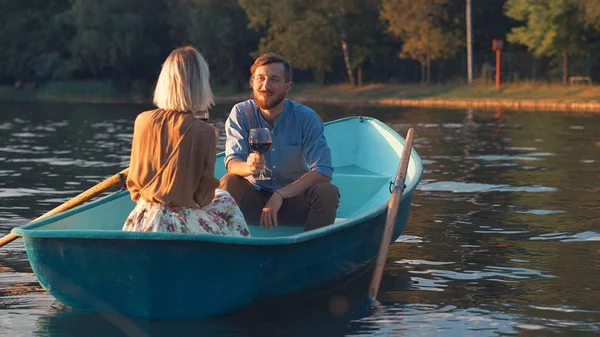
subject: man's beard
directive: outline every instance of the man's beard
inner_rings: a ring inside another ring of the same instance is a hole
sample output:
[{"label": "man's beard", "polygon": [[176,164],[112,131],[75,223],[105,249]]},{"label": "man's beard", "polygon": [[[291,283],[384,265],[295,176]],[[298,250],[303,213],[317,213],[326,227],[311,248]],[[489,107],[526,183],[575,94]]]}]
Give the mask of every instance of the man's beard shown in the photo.
[{"label": "man's beard", "polygon": [[[280,94],[282,95],[276,96],[264,97],[259,97],[258,94],[261,94],[254,91],[253,93],[254,99],[256,102],[259,108],[263,110],[268,110],[272,109],[278,105],[283,101],[285,97],[285,93]],[[266,93],[270,93],[272,92],[268,92]]]}]

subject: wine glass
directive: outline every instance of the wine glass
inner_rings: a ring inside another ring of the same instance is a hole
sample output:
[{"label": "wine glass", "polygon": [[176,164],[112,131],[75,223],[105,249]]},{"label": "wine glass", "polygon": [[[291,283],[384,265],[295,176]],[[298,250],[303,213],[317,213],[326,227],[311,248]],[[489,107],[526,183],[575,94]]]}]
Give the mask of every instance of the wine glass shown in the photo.
[{"label": "wine glass", "polygon": [[[249,144],[253,151],[257,152],[258,154],[262,156],[270,149],[272,142],[271,134],[268,128],[255,128],[250,130],[249,137]],[[271,178],[269,172],[271,171],[265,168],[257,175],[252,176],[257,180],[270,180]]]}]

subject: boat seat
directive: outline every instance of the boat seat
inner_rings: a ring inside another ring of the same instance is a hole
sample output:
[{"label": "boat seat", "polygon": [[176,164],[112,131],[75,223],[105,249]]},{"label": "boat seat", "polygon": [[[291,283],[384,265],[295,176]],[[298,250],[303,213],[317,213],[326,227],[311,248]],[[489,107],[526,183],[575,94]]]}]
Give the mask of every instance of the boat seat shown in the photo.
[{"label": "boat seat", "polygon": [[[381,192],[389,191],[390,178],[385,176],[379,175],[345,174],[335,174],[331,182],[340,189],[340,207],[338,208],[336,218],[350,218],[366,209],[373,207],[376,203],[381,201],[379,196],[384,194]],[[383,196],[389,198],[389,192]]]}]

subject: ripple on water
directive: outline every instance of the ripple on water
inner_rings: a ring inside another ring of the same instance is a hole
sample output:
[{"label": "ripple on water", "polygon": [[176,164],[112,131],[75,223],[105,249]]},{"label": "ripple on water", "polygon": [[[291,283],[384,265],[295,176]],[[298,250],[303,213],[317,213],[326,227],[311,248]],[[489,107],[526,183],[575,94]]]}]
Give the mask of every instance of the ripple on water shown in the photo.
[{"label": "ripple on water", "polygon": [[21,132],[17,133],[13,133],[12,136],[16,138],[41,138],[49,136],[44,134],[39,133],[25,132]]},{"label": "ripple on water", "polygon": [[369,316],[355,321],[357,329],[348,335],[355,336],[431,336],[435,335],[446,336],[463,336],[467,335],[486,336],[496,336],[500,334],[515,334],[518,316],[499,312],[476,309],[464,309],[453,306],[441,306],[417,304],[408,304],[382,308]]},{"label": "ripple on water", "polygon": [[426,184],[419,184],[417,189],[423,191],[444,191],[458,193],[489,192],[529,192],[533,193],[548,192],[557,192],[557,188],[541,186],[541,185],[520,186],[487,184],[477,183],[469,183],[449,181],[439,181],[437,182],[433,182]]},{"label": "ripple on water", "polygon": [[421,243],[423,242],[422,238],[418,236],[406,235],[402,235],[398,237],[395,242],[412,243]]},{"label": "ripple on water", "polygon": [[530,305],[527,307],[534,309],[540,310],[553,311],[567,313],[600,313],[600,311],[586,310],[568,306],[542,306]]},{"label": "ripple on water", "polygon": [[31,196],[50,195],[58,195],[73,194],[73,191],[59,191],[47,188],[30,189],[28,188],[0,188],[0,198],[15,197]]},{"label": "ripple on water", "polygon": [[479,156],[469,156],[464,158],[467,159],[473,160],[494,161],[536,161],[543,160],[540,158],[527,156],[523,155],[519,156],[513,155],[481,155]]},{"label": "ripple on water", "polygon": [[31,147],[30,147],[26,145],[15,145],[13,146],[5,146],[1,148],[0,147],[0,151],[8,153],[19,154],[43,154],[48,152],[44,150],[40,151],[40,150],[37,151]]},{"label": "ripple on water", "polygon": [[[412,288],[421,290],[440,291],[442,285],[450,281],[463,281],[484,280],[508,283],[526,279],[539,278],[553,278],[557,277],[550,273],[528,268],[520,267],[498,266],[486,266],[481,270],[463,270],[456,268],[451,270],[445,269],[419,269],[418,266],[435,266],[450,265],[454,262],[447,262],[420,260],[406,260],[395,261],[395,264],[404,265],[410,275],[412,273],[411,280],[413,281]],[[425,275],[430,275],[434,278],[426,278]],[[417,266],[416,270],[414,266]]]},{"label": "ripple on water", "polygon": [[529,152],[538,150],[538,148],[534,147],[523,147],[513,146],[509,146],[504,148],[506,149],[504,150],[515,151],[525,151]]},{"label": "ripple on water", "polygon": [[530,238],[530,240],[539,241],[549,241],[572,242],[597,241],[600,241],[600,233],[592,231],[587,231],[583,232],[570,235],[565,232],[561,232],[547,233],[536,236]]},{"label": "ripple on water", "polygon": [[9,130],[13,128],[13,124],[9,122],[4,122],[6,123],[0,123],[0,130]]},{"label": "ripple on water", "polygon": [[516,213],[525,214],[543,215],[562,214],[567,212],[560,210],[548,210],[534,209],[530,209],[532,210],[522,211],[516,211]]},{"label": "ripple on water", "polygon": [[442,265],[453,264],[454,262],[433,261],[421,260],[414,260],[402,259],[404,260],[395,261],[394,263],[400,264],[419,265]]},{"label": "ripple on water", "polygon": [[63,166],[86,167],[110,167],[116,165],[113,163],[108,163],[104,161],[98,161],[78,159],[62,158],[53,157],[51,158],[20,158],[10,159],[9,162],[20,163],[38,163],[47,164],[53,166]]},{"label": "ripple on water", "polygon": [[474,233],[485,234],[500,234],[507,235],[522,234],[527,233],[530,231],[510,230],[506,230],[502,228],[493,228],[489,230],[477,230],[473,231]]}]

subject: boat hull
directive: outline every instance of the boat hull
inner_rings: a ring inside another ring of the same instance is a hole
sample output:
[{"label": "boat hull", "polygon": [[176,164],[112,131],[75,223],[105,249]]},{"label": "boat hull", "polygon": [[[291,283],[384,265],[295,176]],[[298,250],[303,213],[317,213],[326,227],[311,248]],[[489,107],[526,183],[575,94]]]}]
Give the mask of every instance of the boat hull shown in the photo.
[{"label": "boat hull", "polygon": [[[62,303],[79,309],[149,318],[190,318],[223,315],[237,311],[264,300],[317,286],[355,271],[373,260],[376,256],[386,215],[382,212],[366,221],[339,232],[294,244],[272,245],[239,245],[214,242],[167,240],[92,239],[24,237],[25,246],[34,271],[41,285]],[[401,234],[407,220],[410,204],[410,195],[402,200],[393,238],[395,239]]]}]

